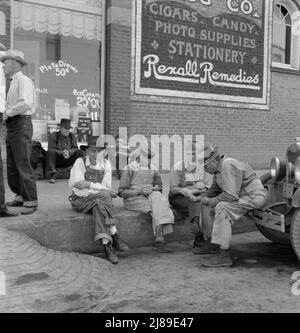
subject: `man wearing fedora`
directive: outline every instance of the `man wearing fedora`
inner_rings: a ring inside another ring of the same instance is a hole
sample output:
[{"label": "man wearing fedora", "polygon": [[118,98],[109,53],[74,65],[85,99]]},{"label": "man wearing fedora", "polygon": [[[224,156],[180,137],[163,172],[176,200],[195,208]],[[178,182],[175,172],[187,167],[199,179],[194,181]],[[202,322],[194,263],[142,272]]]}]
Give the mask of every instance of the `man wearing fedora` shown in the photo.
[{"label": "man wearing fedora", "polygon": [[84,152],[78,148],[77,141],[76,137],[74,133],[70,132],[71,126],[71,120],[62,118],[60,125],[60,130],[51,134],[48,140],[48,148],[46,162],[46,173],[50,176],[49,183],[55,183],[56,168],[65,168],[73,166],[77,158],[84,157]]},{"label": "man wearing fedora", "polygon": [[[3,175],[3,164],[1,154],[1,142],[0,144],[0,218],[3,217],[13,217],[18,215],[17,213],[11,212],[8,210],[5,204],[5,191]],[[0,125],[2,122],[3,114],[5,111],[5,76],[1,64],[0,65]],[[4,45],[0,43],[0,56],[4,56],[6,48]]]},{"label": "man wearing fedora", "polygon": [[117,195],[111,190],[112,182],[112,178],[111,163],[104,157],[107,153],[106,149],[107,145],[106,142],[98,141],[96,144],[96,138],[90,136],[88,140],[87,153],[86,157],[77,159],[71,171],[69,183],[72,193],[69,199],[73,208],[77,211],[83,213],[91,213],[95,229],[95,242],[100,242],[103,246],[106,257],[112,264],[118,264],[118,257],[114,250],[125,252],[130,250],[119,237],[113,217],[113,209],[112,198]]},{"label": "man wearing fedora", "polygon": [[22,51],[16,50],[8,50],[0,59],[4,64],[4,72],[11,78],[10,86],[7,94],[6,109],[3,115],[3,121],[6,122],[7,130],[6,149],[7,147],[7,171],[8,183],[13,193],[15,193],[15,199],[11,202],[7,203],[7,206],[23,206],[21,213],[24,215],[33,214],[37,209],[38,203],[36,183],[33,170],[30,162],[31,146],[31,142],[33,131],[31,116],[36,110],[36,94],[34,85],[31,79],[26,76],[22,73],[22,69],[27,63],[24,59],[24,55]]},{"label": "man wearing fedora", "polygon": [[211,255],[201,258],[201,265],[208,267],[224,267],[232,265],[232,261],[229,255],[229,251],[232,232],[232,224],[250,210],[262,208],[266,203],[268,194],[261,181],[252,168],[246,163],[218,154],[218,148],[208,144],[204,149],[204,170],[210,174],[214,175],[213,183],[205,195],[196,199],[204,205],[208,205],[214,212],[213,228],[211,241],[209,241],[202,247],[195,249],[194,253],[202,255],[206,253]]}]

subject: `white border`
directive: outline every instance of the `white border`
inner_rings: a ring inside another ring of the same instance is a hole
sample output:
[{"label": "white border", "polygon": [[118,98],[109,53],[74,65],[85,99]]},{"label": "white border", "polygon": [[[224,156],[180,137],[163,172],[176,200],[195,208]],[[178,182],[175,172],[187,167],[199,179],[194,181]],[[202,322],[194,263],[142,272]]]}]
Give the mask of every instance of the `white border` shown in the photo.
[{"label": "white border", "polygon": [[[264,51],[264,67],[263,98],[248,97],[242,97],[231,95],[230,96],[213,94],[209,97],[207,93],[202,93],[183,91],[148,88],[141,88],[140,85],[141,74],[140,70],[141,66],[140,62],[141,56],[141,37],[142,39],[141,21],[142,1],[138,0],[132,0],[133,4],[133,17],[132,34],[133,70],[132,99],[144,100],[152,96],[151,101],[155,102],[160,102],[160,98],[164,97],[162,101],[166,102],[166,98],[173,97],[178,98],[180,100],[189,100],[193,104],[203,104],[213,106],[221,106],[237,108],[243,107],[241,108],[269,109],[270,105],[270,96],[271,84],[270,80],[271,70],[271,44],[272,29],[271,25],[272,11],[272,6],[273,0],[265,0],[265,20],[264,43],[265,48]],[[174,102],[174,98],[173,98],[169,102]],[[198,103],[194,102],[198,99]]]}]

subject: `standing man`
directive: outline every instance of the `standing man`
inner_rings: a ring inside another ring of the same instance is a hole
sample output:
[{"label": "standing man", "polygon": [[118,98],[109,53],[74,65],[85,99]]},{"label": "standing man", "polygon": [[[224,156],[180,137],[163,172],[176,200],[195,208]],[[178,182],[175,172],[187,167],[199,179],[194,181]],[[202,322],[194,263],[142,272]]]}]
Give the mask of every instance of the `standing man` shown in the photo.
[{"label": "standing man", "polygon": [[[13,217],[19,215],[16,213],[8,211],[6,206],[5,203],[5,192],[3,174],[3,164],[1,154],[1,142],[0,145],[0,217]],[[6,95],[5,86],[5,77],[4,72],[2,67],[2,63],[0,63],[0,126],[2,123],[3,114],[5,111],[5,93]],[[0,42],[0,57],[4,55],[5,53],[6,47],[2,44]]]},{"label": "standing man", "polygon": [[31,141],[33,132],[31,116],[36,110],[36,97],[35,88],[32,80],[22,73],[22,68],[27,64],[24,58],[23,52],[16,50],[8,50],[0,59],[4,64],[4,72],[11,77],[10,87],[7,95],[6,110],[3,115],[3,120],[7,126],[7,137],[6,141],[7,155],[7,169],[8,183],[11,189],[15,194],[15,199],[6,206],[24,206],[20,214],[27,215],[34,213],[37,209],[38,204],[36,182],[30,161],[31,147]]},{"label": "standing man", "polygon": [[46,163],[46,171],[50,176],[49,183],[55,184],[56,168],[66,168],[74,165],[75,161],[79,158],[83,158],[85,154],[82,150],[78,149],[77,141],[76,137],[74,133],[70,132],[71,126],[71,121],[68,119],[61,119],[60,130],[51,134],[48,140],[48,147]]},{"label": "standing man", "polygon": [[207,205],[214,209],[215,214],[213,223],[212,240],[205,245],[197,250],[196,254],[212,254],[202,259],[201,264],[207,267],[224,267],[232,265],[232,261],[229,255],[229,251],[232,232],[232,224],[250,210],[262,208],[266,202],[268,194],[261,181],[252,168],[246,163],[219,154],[217,148],[210,145],[204,148],[204,170],[210,174],[214,175],[213,184],[208,190],[205,196],[196,198],[203,205]]}]

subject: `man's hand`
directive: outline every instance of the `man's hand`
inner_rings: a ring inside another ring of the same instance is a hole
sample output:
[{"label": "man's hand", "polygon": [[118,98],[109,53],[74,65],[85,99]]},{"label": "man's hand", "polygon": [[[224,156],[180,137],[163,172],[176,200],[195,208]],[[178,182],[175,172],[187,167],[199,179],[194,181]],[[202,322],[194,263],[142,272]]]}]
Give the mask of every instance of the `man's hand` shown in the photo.
[{"label": "man's hand", "polygon": [[3,113],[2,122],[7,122],[5,121],[9,118],[6,112]]},{"label": "man's hand", "polygon": [[142,194],[147,197],[148,196],[152,194],[153,190],[149,188],[145,188],[142,190]]},{"label": "man's hand", "polygon": [[90,187],[90,182],[86,181],[81,181],[75,184],[75,188],[80,189],[78,190],[89,189]]},{"label": "man's hand", "polygon": [[196,198],[196,202],[200,202],[202,205],[209,206],[210,204],[211,199],[210,201],[210,199],[206,197],[199,196],[197,197]]},{"label": "man's hand", "polygon": [[194,195],[192,190],[185,188],[183,188],[180,193],[186,198],[190,200],[191,201],[195,202],[197,197],[195,196]]},{"label": "man's hand", "polygon": [[152,191],[161,191],[162,189],[163,188],[159,185],[155,185],[157,186],[152,187]]},{"label": "man's hand", "polygon": [[110,194],[112,198],[117,198],[118,196],[118,195],[115,191],[111,190],[109,190]]},{"label": "man's hand", "polygon": [[68,150],[64,150],[63,152],[63,156],[65,159],[69,159],[70,157],[70,152]]}]

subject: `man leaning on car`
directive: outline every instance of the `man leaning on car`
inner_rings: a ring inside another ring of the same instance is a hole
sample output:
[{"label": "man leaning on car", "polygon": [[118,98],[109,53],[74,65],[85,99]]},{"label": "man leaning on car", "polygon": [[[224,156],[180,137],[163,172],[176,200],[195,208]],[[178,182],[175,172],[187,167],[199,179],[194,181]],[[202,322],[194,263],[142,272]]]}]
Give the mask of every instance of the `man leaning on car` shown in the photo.
[{"label": "man leaning on car", "polygon": [[246,163],[218,154],[218,148],[208,144],[204,149],[204,170],[208,173],[214,175],[213,183],[205,195],[197,198],[203,205],[208,205],[215,211],[213,225],[212,237],[211,242],[207,241],[203,246],[193,252],[197,254],[212,254],[209,256],[201,258],[201,265],[208,267],[217,267],[232,266],[232,261],[229,255],[229,251],[232,232],[232,224],[250,210],[262,208],[266,203],[268,194],[261,181],[252,168]]}]

